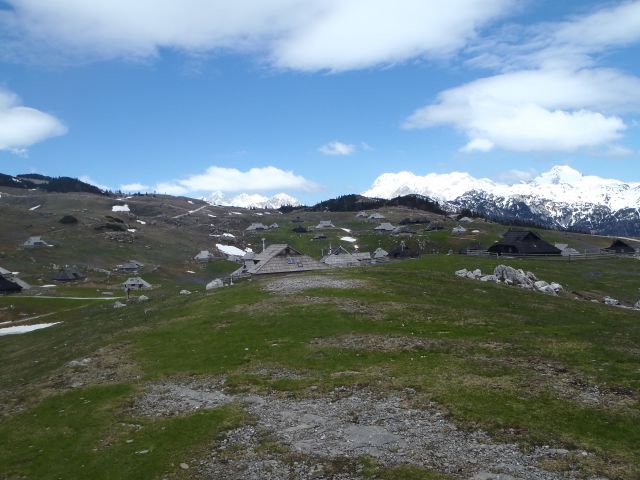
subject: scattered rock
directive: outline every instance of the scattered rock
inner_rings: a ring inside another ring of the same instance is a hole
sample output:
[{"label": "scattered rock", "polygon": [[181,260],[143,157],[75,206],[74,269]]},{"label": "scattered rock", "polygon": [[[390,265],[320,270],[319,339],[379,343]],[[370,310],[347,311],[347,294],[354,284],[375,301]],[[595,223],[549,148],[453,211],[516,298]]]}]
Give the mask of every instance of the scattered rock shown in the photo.
[{"label": "scattered rock", "polygon": [[[244,403],[249,412],[256,420],[255,424],[244,426],[228,432],[216,449],[195,463],[201,477],[240,480],[297,478],[306,480],[324,478],[351,480],[363,478],[357,472],[357,459],[366,456],[372,457],[382,466],[390,467],[408,463],[461,478],[489,480],[560,480],[564,475],[539,468],[539,461],[554,455],[547,446],[524,452],[516,445],[496,443],[485,432],[460,430],[452,423],[432,404],[426,409],[413,408],[409,402],[411,397],[404,392],[386,396],[347,387],[339,387],[324,398],[298,399],[274,394],[263,397],[263,402]],[[273,444],[279,445],[276,450],[265,449],[261,441],[266,438]]]},{"label": "scattered rock", "polygon": [[186,463],[180,463],[180,468],[184,470],[188,470],[189,469],[189,465]]},{"label": "scattered rock", "polygon": [[605,296],[603,299],[603,303],[604,303],[607,305],[616,306],[620,304],[619,300],[616,299],[608,296]]},{"label": "scattered rock", "polygon": [[113,308],[121,308],[126,307],[126,304],[119,301],[117,301],[113,304]]},{"label": "scattered rock", "polygon": [[82,359],[77,360],[73,360],[67,363],[67,366],[76,368],[77,367],[84,367],[88,366],[91,362],[92,358],[87,357]]},{"label": "scattered rock", "polygon": [[521,269],[516,269],[510,266],[504,265],[499,265],[494,269],[494,273],[489,275],[483,274],[479,268],[472,271],[465,269],[458,270],[454,272],[457,277],[479,280],[483,282],[501,282],[507,285],[511,285],[526,289],[534,289],[540,292],[551,295],[555,295],[562,290],[562,286],[555,282],[550,284],[545,281],[537,279],[536,275],[532,272],[528,271],[526,272]]},{"label": "scattered rock", "polygon": [[182,295],[191,295],[191,292],[189,290],[183,289],[184,290],[180,290],[179,294]]},{"label": "scattered rock", "polygon": [[493,282],[497,282],[497,277],[494,275],[484,275],[480,277],[479,280],[483,282],[489,282],[489,281]]},{"label": "scattered rock", "polygon": [[149,297],[145,295],[141,295],[137,297],[137,301],[140,302],[144,302],[149,300]]},{"label": "scattered rock", "polygon": [[223,287],[224,285],[222,280],[220,279],[215,279],[210,282],[206,284],[206,290],[209,290]]},{"label": "scattered rock", "polygon": [[146,394],[135,402],[132,408],[132,413],[141,416],[159,416],[164,417],[182,415],[193,412],[202,408],[215,408],[231,402],[233,399],[220,391],[221,383],[215,379],[205,380],[185,380],[177,382],[167,382],[157,383],[151,386]]}]

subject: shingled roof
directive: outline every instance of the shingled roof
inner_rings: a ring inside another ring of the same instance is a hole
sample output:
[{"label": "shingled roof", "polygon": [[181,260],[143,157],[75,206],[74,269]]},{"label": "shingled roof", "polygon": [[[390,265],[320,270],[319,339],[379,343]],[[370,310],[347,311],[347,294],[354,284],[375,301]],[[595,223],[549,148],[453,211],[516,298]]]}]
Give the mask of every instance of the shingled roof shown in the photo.
[{"label": "shingled roof", "polygon": [[610,252],[622,254],[633,254],[637,251],[625,242],[620,239],[615,239],[609,247],[601,249],[606,252]]},{"label": "shingled roof", "polygon": [[288,245],[284,244],[274,244],[265,248],[263,252],[256,254],[253,259],[246,261],[244,267],[237,273],[242,273],[255,275],[279,273],[289,273],[316,270],[320,270],[328,268],[318,261],[306,255],[299,252]]},{"label": "shingled roof", "polygon": [[515,230],[509,230],[503,234],[502,239],[488,248],[488,252],[499,254],[532,255],[561,255],[561,250],[545,241],[537,234],[531,231]]},{"label": "shingled roof", "polygon": [[333,248],[324,258],[323,256],[322,262],[328,265],[335,267],[341,267],[358,266],[360,263],[359,259],[356,256],[349,252],[343,247],[339,246],[340,247]]}]

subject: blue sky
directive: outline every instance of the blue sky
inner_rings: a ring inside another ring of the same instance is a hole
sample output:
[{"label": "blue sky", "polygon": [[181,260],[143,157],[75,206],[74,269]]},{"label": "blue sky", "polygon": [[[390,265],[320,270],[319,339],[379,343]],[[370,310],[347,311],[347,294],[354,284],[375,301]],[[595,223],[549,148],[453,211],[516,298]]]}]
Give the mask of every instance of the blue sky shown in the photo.
[{"label": "blue sky", "polygon": [[0,172],[14,174],[29,172],[84,177],[111,188],[137,183],[143,188],[196,196],[218,189],[231,196],[243,192],[275,193],[285,191],[307,202],[367,189],[381,173],[406,170],[418,173],[461,171],[506,182],[530,178],[556,164],[570,164],[584,173],[629,181],[640,181],[640,2],[605,2],[482,0],[425,1],[421,0],[269,0],[164,2],[166,9],[149,0],[97,2],[74,0],[0,0]]}]

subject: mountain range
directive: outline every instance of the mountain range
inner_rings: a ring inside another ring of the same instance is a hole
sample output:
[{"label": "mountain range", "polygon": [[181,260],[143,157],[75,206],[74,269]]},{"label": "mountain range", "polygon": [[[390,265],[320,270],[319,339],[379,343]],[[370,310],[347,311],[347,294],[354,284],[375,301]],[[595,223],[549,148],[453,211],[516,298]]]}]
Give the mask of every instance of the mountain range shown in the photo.
[{"label": "mountain range", "polygon": [[640,182],[627,183],[623,181],[584,175],[566,164],[553,167],[531,180],[510,185],[483,178],[475,178],[467,173],[455,172],[444,174],[433,173],[421,176],[408,172],[386,173],[378,177],[370,188],[364,192],[363,196],[389,199],[404,195],[415,194],[426,196],[438,201],[446,210],[455,211],[467,209],[485,217],[501,221],[517,220],[535,223],[553,228],[582,230],[600,234],[619,235],[640,235]]},{"label": "mountain range", "polygon": [[269,197],[258,194],[254,194],[242,193],[231,198],[227,198],[222,192],[213,192],[202,199],[212,205],[221,206],[230,206],[243,208],[276,209],[286,206],[298,207],[302,204],[296,198],[284,193],[279,193]]}]

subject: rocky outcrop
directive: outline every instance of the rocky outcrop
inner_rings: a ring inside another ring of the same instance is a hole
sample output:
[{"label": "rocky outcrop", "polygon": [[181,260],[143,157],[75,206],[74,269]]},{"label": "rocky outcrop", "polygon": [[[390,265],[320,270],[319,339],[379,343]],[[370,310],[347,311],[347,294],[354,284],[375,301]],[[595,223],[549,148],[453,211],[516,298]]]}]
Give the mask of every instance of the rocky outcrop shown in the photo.
[{"label": "rocky outcrop", "polygon": [[551,295],[556,295],[563,289],[561,285],[555,282],[549,283],[543,280],[539,280],[533,272],[516,269],[510,266],[504,265],[498,265],[494,270],[493,274],[483,274],[479,268],[472,271],[466,269],[462,269],[455,272],[455,275],[461,278],[465,278],[487,282],[492,282],[501,283],[527,289],[534,290]]}]

